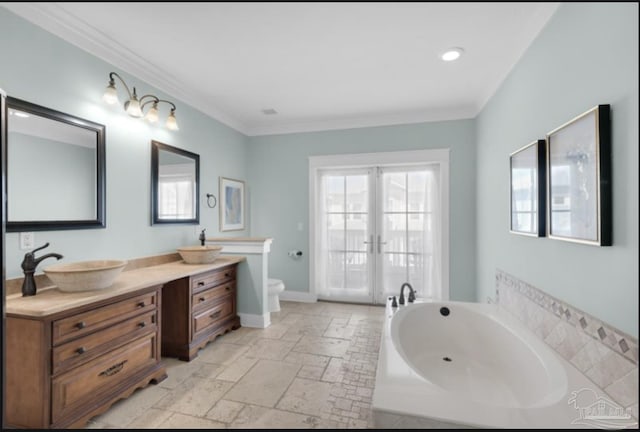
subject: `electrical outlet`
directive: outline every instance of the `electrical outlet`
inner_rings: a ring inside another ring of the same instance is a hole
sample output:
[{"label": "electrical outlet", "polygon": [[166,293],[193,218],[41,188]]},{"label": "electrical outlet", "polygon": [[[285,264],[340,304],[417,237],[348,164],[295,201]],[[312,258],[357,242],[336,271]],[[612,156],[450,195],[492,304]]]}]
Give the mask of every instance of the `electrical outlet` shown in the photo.
[{"label": "electrical outlet", "polygon": [[21,232],[19,236],[20,242],[20,249],[23,250],[33,249],[35,243],[34,232]]}]

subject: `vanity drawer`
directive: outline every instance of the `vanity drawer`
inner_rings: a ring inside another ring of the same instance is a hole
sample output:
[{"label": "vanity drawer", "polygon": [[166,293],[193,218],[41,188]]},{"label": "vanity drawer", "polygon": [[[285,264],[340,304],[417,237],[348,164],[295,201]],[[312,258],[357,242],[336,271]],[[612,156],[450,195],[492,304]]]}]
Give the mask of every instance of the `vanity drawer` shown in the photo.
[{"label": "vanity drawer", "polygon": [[157,293],[153,292],[130,298],[110,305],[100,307],[95,309],[53,322],[53,345],[58,345],[61,343],[76,337],[83,336],[92,332],[142,313],[155,310],[157,305]]},{"label": "vanity drawer", "polygon": [[76,366],[86,362],[109,351],[114,348],[123,344],[146,333],[157,331],[157,311],[151,311],[123,322],[53,348],[52,367],[52,373],[55,375]]},{"label": "vanity drawer", "polygon": [[235,279],[236,270],[235,266],[229,266],[217,270],[192,277],[191,281],[193,293],[201,291],[209,287],[217,285],[233,279]]},{"label": "vanity drawer", "polygon": [[197,337],[199,333],[218,321],[225,319],[233,314],[235,300],[230,296],[226,301],[219,303],[212,307],[200,313],[193,314],[193,338]]},{"label": "vanity drawer", "polygon": [[121,384],[136,373],[157,363],[156,354],[156,344],[158,343],[156,334],[149,334],[111,352],[99,357],[94,360],[57,377],[52,380],[52,394],[51,409],[52,423],[56,421],[83,405],[89,405],[104,393]]},{"label": "vanity drawer", "polygon": [[231,281],[200,292],[196,294],[192,295],[192,305],[193,311],[199,310],[205,307],[207,307],[210,302],[218,298],[222,297],[226,295],[235,293],[235,281]]}]

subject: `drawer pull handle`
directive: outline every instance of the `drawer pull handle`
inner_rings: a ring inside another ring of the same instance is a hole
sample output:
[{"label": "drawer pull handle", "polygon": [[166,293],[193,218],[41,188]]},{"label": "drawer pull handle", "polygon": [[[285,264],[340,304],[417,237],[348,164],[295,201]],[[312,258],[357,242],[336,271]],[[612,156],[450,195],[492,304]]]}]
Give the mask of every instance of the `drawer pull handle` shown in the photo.
[{"label": "drawer pull handle", "polygon": [[200,297],[199,300],[199,302],[204,302],[205,300],[205,298],[204,297]]},{"label": "drawer pull handle", "polygon": [[221,313],[222,311],[220,310],[210,315],[210,318],[214,318],[218,317]]},{"label": "drawer pull handle", "polygon": [[143,308],[145,306],[145,302],[143,301],[137,304],[138,309],[139,308]]},{"label": "drawer pull handle", "polygon": [[199,281],[197,285],[200,286],[204,286],[205,284],[205,282],[203,281]]},{"label": "drawer pull handle", "polygon": [[146,325],[146,323],[144,322],[140,322],[138,325],[139,328],[144,328]]},{"label": "drawer pull handle", "polygon": [[86,351],[87,350],[83,347],[81,347],[76,350],[77,355],[78,354],[84,354]]},{"label": "drawer pull handle", "polygon": [[121,362],[114,365],[103,371],[98,375],[100,376],[112,376],[118,373],[122,370],[124,365],[127,361],[128,360],[125,360]]},{"label": "drawer pull handle", "polygon": [[86,327],[86,323],[83,321],[82,321],[78,323],[74,326],[78,329],[82,329]]},{"label": "drawer pull handle", "polygon": [[225,273],[224,274],[225,277],[229,277],[229,273],[227,272]]},{"label": "drawer pull handle", "polygon": [[231,289],[230,285],[229,287],[228,285],[225,289],[227,290],[225,291],[230,291]]}]

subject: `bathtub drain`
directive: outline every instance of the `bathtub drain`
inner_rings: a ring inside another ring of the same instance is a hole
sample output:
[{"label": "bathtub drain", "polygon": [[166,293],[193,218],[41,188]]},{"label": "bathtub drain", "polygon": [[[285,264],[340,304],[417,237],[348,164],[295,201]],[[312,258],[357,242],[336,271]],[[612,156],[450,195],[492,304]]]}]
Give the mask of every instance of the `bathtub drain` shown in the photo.
[{"label": "bathtub drain", "polygon": [[446,362],[450,362],[453,360],[449,357],[445,356],[444,358],[443,356],[443,360]]}]

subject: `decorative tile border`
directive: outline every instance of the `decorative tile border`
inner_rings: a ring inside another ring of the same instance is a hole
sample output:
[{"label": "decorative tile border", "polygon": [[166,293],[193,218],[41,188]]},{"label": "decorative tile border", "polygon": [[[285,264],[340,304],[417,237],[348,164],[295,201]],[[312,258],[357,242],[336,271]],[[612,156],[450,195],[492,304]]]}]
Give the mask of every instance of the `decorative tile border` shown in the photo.
[{"label": "decorative tile border", "polygon": [[638,340],[631,336],[511,275],[497,268],[495,277],[496,289],[496,297],[487,301],[497,303],[521,320],[539,337],[607,393],[616,402],[635,413],[637,419],[638,395]]}]

